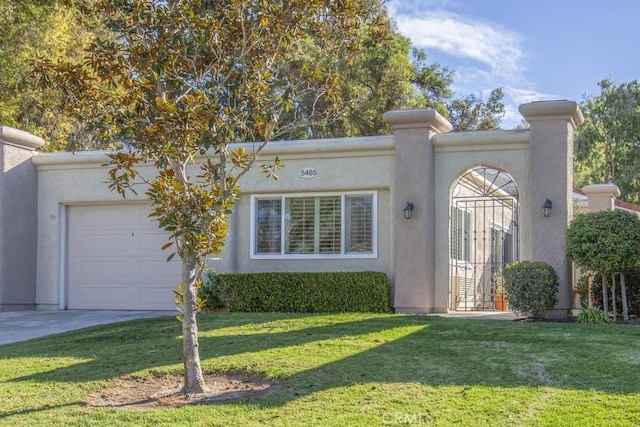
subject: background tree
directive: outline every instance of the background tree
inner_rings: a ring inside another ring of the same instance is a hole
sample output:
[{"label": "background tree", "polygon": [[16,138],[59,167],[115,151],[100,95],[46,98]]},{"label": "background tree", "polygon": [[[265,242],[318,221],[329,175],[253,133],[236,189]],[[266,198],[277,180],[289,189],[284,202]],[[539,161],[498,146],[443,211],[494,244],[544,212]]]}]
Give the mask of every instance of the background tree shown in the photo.
[{"label": "background tree", "polygon": [[305,134],[298,136],[316,138],[370,136],[391,133],[389,126],[382,118],[383,114],[388,111],[405,108],[433,108],[448,117],[445,101],[451,97],[450,87],[453,74],[438,64],[428,64],[426,52],[411,47],[410,40],[395,31],[392,36],[373,47],[370,37],[366,36],[361,39],[362,52],[348,65],[342,71],[341,97],[349,101],[349,109],[346,114],[307,129]]},{"label": "background tree", "polygon": [[75,8],[55,0],[0,0],[0,95],[0,124],[21,128],[43,137],[46,142],[44,150],[55,151],[72,149],[75,144],[90,149],[95,148],[93,136],[85,129],[84,124],[58,111],[62,101],[60,91],[55,87],[43,88],[33,86],[32,81],[33,66],[30,60],[37,55],[45,56],[53,60],[64,58],[69,61],[74,61],[93,39],[98,29],[89,17],[83,16]]},{"label": "background tree", "polygon": [[[377,39],[384,39],[389,28],[386,17],[366,8],[368,1],[330,2],[323,0],[264,1],[260,0],[86,0],[77,2],[83,13],[105,23],[118,37],[98,37],[84,53],[82,62],[40,59],[37,70],[45,87],[58,86],[64,95],[66,112],[82,122],[87,121],[103,143],[119,142],[129,148],[112,154],[111,187],[123,195],[141,180],[147,183],[146,195],[152,204],[152,214],[171,235],[171,242],[182,262],[182,281],[177,292],[182,314],[185,393],[199,393],[206,390],[200,364],[196,316],[198,309],[197,292],[208,255],[221,253],[228,230],[228,215],[240,190],[238,180],[256,164],[259,154],[268,142],[341,113],[342,106],[340,70],[361,50],[360,33],[365,28],[374,44]],[[301,101],[332,105],[322,110],[311,108],[282,120]],[[152,163],[157,170],[157,176],[141,178],[136,167],[143,162]],[[273,164],[262,166],[267,176],[275,176],[280,161],[276,158]],[[307,55],[308,48],[321,40],[323,55]],[[253,140],[249,146],[234,147],[229,144]]]},{"label": "background tree", "polygon": [[[362,52],[341,70],[341,97],[349,101],[349,110],[342,117],[332,117],[331,121],[321,122],[300,131],[296,138],[316,138],[370,136],[392,133],[390,127],[382,119],[383,113],[393,110],[411,108],[432,108],[451,121],[455,131],[498,129],[504,115],[503,92],[500,88],[492,90],[486,102],[474,95],[455,99],[451,88],[455,73],[437,63],[429,63],[427,53],[423,50],[412,46],[410,40],[396,31],[392,31],[390,37],[374,47],[365,30],[360,40]],[[386,15],[386,11],[380,2],[374,1],[368,5],[378,13]],[[305,111],[314,100],[298,104],[297,109]],[[313,104],[315,108],[325,108],[329,106]],[[322,55],[322,48],[317,48],[316,55]]]},{"label": "background tree", "polygon": [[[503,112],[494,109],[492,102],[483,103],[480,98],[473,96],[453,101],[451,87],[455,73],[437,63],[429,63],[426,51],[411,46],[410,40],[393,29],[389,29],[389,36],[381,43],[374,43],[368,26],[364,23],[359,30],[360,53],[340,67],[340,98],[348,101],[348,110],[325,121],[314,120],[308,127],[289,134],[290,138],[309,138],[342,137],[388,134],[392,131],[382,118],[385,111],[406,108],[434,108],[446,118],[454,118],[454,130],[466,130],[498,128]],[[55,85],[46,89],[30,84],[33,68],[29,58],[39,55],[53,59],[64,58],[70,62],[82,60],[82,52],[105,27],[93,22],[98,16],[84,14],[70,2],[62,0],[0,0],[0,92],[4,95],[0,102],[0,123],[24,129],[41,136],[46,140],[45,151],[110,149],[118,147],[97,138],[84,123],[62,112],[59,104],[65,99]],[[312,109],[327,110],[332,108],[330,100],[302,99],[280,118],[283,123]],[[309,37],[306,50],[297,53],[306,57],[307,61],[325,54],[322,40]],[[385,1],[368,0],[361,5],[368,13],[386,17]],[[469,115],[476,120],[456,120]],[[489,120],[478,119],[482,116],[493,118]]]},{"label": "background tree", "polygon": [[634,203],[640,202],[640,84],[635,80],[628,83],[617,84],[608,78],[598,82],[602,93],[585,97],[580,106],[584,116],[584,123],[577,131],[574,148],[575,168],[575,185],[580,186],[596,183],[614,182],[620,189],[622,199]]},{"label": "background tree", "polygon": [[487,102],[483,102],[482,98],[472,94],[460,99],[454,99],[448,104],[449,118],[454,131],[489,130],[494,129],[498,129],[505,112],[505,108],[502,102],[504,95],[502,88],[496,88],[490,92]]},{"label": "background tree", "polygon": [[[589,272],[603,275],[603,311],[608,312],[608,296],[606,275],[610,275],[614,280],[614,275],[619,273],[621,277],[621,290],[624,320],[628,320],[628,310],[625,280],[625,272],[630,269],[640,267],[640,218],[633,213],[622,210],[612,210],[592,213],[577,214],[567,230],[567,256],[574,261],[577,267]],[[614,311],[614,319],[616,314],[615,305],[615,279],[612,285]]]}]

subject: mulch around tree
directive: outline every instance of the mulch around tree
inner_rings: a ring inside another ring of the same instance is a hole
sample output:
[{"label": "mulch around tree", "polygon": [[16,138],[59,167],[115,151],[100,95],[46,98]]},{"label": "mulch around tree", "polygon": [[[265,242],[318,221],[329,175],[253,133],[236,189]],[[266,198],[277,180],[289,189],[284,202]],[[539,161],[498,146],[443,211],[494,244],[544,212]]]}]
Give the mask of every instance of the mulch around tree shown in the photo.
[{"label": "mulch around tree", "polygon": [[89,395],[86,404],[95,407],[110,407],[133,410],[139,410],[200,404],[211,404],[233,400],[261,398],[286,389],[285,384],[275,381],[269,381],[256,376],[240,373],[229,373],[225,374],[203,374],[209,391],[202,394],[185,394],[181,392],[183,385],[183,375],[167,375],[143,377],[124,377],[113,380],[108,387]]}]

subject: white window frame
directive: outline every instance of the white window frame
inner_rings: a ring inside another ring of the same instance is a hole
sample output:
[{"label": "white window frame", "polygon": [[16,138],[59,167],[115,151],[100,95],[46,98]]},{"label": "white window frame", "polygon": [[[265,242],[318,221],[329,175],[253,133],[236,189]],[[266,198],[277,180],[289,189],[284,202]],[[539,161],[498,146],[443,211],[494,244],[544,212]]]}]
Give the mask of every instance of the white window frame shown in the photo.
[{"label": "white window frame", "polygon": [[[250,259],[366,259],[377,258],[378,240],[378,200],[376,191],[352,191],[348,192],[326,192],[274,194],[261,194],[251,195],[250,202]],[[285,231],[286,211],[285,206],[287,198],[306,197],[332,197],[341,196],[341,254],[287,254],[284,249],[286,240]],[[372,252],[366,253],[349,253],[345,252],[346,244],[346,206],[345,199],[350,196],[372,196]],[[281,200],[281,250],[279,254],[270,254],[256,253],[257,218],[256,217],[257,201],[260,199],[279,199]]]}]

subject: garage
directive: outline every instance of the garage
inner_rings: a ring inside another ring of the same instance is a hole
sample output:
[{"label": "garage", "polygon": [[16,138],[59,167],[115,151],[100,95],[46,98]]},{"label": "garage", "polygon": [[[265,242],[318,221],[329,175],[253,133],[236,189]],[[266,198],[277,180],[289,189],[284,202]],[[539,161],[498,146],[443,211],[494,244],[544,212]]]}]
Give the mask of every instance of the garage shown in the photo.
[{"label": "garage", "polygon": [[116,203],[110,204],[68,206],[67,211],[67,270],[66,309],[154,310],[174,310],[172,290],[176,289],[181,277],[181,264],[178,256],[167,264],[166,260],[173,248],[164,251],[160,248],[167,242],[168,232],[158,228],[157,223],[148,217],[150,210],[148,204],[133,204]]}]

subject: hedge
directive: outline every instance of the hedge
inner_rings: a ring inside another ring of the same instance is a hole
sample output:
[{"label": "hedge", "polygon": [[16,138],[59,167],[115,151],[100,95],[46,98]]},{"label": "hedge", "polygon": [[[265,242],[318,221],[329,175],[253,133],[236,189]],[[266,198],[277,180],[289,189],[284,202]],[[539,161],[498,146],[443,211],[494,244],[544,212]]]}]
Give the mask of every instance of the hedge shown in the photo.
[{"label": "hedge", "polygon": [[206,308],[213,309],[225,306],[231,311],[240,312],[277,312],[310,313],[361,312],[390,312],[390,292],[388,278],[383,272],[276,272],[278,273],[267,273],[209,274],[200,294],[206,301]]}]

